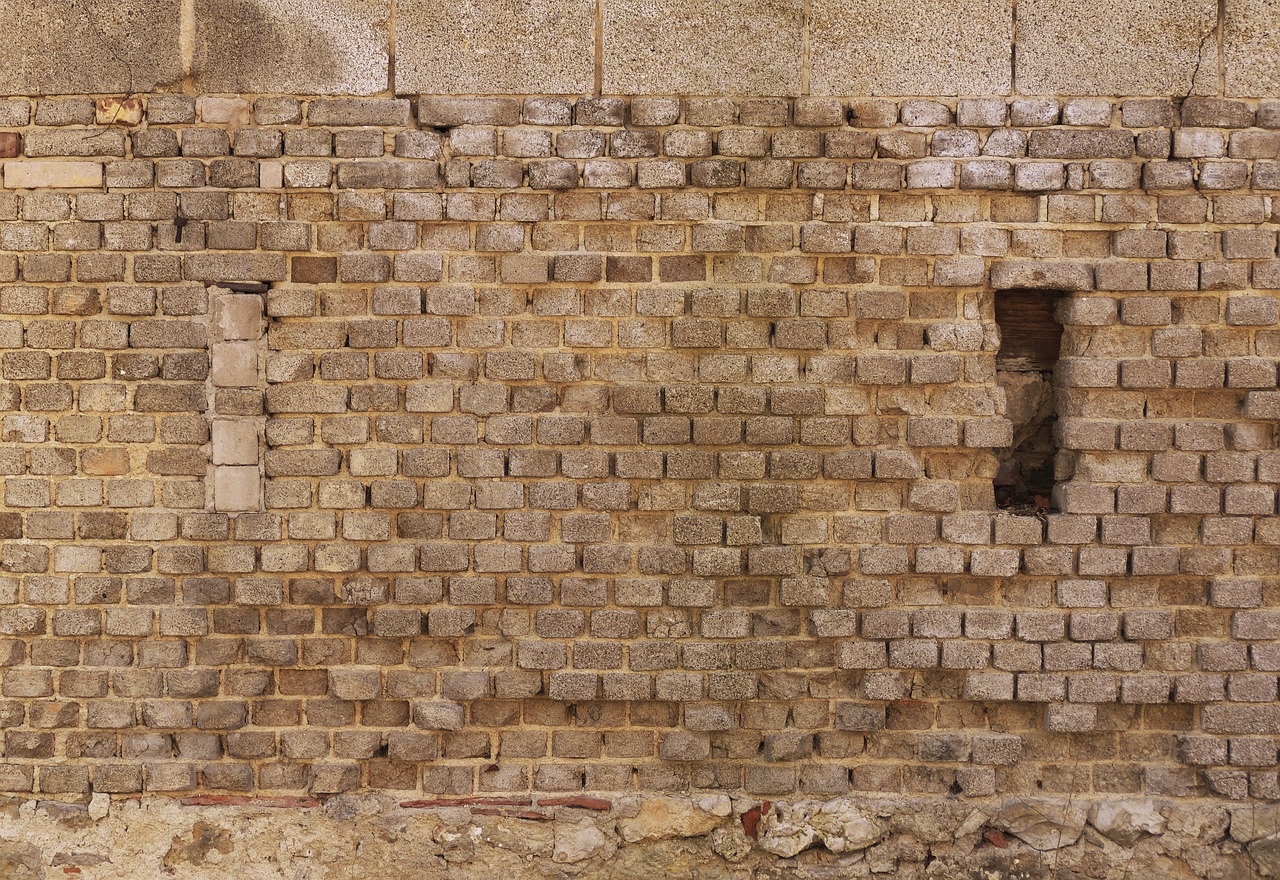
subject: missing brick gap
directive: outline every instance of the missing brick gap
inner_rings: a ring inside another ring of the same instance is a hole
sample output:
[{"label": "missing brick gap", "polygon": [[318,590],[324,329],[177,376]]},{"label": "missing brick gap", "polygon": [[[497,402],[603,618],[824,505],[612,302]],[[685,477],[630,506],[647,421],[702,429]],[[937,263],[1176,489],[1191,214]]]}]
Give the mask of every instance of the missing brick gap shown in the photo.
[{"label": "missing brick gap", "polygon": [[1012,423],[1012,446],[996,451],[1000,462],[993,482],[997,507],[1012,513],[1039,514],[1052,510],[1058,448],[1056,433],[1058,406],[1054,376],[1061,349],[1062,327],[1055,315],[1060,292],[1039,290],[1010,290],[996,292],[995,314],[1001,335],[1001,344],[996,356],[996,379],[1006,398],[1006,416]]},{"label": "missing brick gap", "polygon": [[217,282],[208,282],[206,286],[216,287],[236,293],[255,293],[260,294],[269,292],[272,286],[273,282],[266,281],[262,282],[231,282],[219,281]]}]

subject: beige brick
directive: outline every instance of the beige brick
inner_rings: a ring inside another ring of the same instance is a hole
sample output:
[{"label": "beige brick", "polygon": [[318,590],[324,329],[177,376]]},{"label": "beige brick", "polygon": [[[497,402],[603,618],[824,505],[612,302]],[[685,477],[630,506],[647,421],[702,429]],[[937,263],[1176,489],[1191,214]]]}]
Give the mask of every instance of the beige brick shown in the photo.
[{"label": "beige brick", "polygon": [[214,483],[213,488],[215,509],[223,511],[247,511],[260,509],[262,498],[260,473],[258,467],[228,466],[219,466],[214,469]]},{"label": "beige brick", "polygon": [[11,189],[73,188],[97,188],[103,184],[103,167],[101,163],[48,160],[8,160],[3,163],[4,187]]},{"label": "beige brick", "polygon": [[220,387],[256,387],[259,382],[258,355],[257,346],[252,343],[242,342],[216,343],[212,346],[212,356],[211,379],[214,385]]},{"label": "beige brick", "polygon": [[213,461],[215,465],[257,465],[259,458],[259,438],[257,425],[251,419],[220,419],[214,421],[212,427]]}]

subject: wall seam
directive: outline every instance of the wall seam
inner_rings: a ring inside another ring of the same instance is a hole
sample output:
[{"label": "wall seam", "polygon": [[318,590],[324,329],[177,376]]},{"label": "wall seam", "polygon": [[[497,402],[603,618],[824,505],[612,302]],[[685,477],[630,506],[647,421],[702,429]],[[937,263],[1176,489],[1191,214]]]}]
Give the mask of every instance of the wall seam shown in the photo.
[{"label": "wall seam", "polygon": [[180,8],[179,29],[180,54],[184,77],[184,94],[195,94],[195,84],[192,77],[194,58],[195,0],[182,0]]},{"label": "wall seam", "polygon": [[398,0],[391,0],[389,7],[388,22],[388,59],[386,92],[393,98],[397,95],[396,84],[396,28]]},{"label": "wall seam", "polygon": [[1010,70],[1009,91],[1011,97],[1019,94],[1016,76],[1017,36],[1017,26],[1018,22],[1017,11],[1018,0],[1011,0],[1010,61],[1009,59]]},{"label": "wall seam", "polygon": [[1218,97],[1225,97],[1225,35],[1226,13],[1226,0],[1218,0],[1217,35]]},{"label": "wall seam", "polygon": [[811,86],[812,41],[811,28],[812,17],[811,0],[804,0],[803,9],[801,55],[801,71],[800,94],[806,96],[810,94]]},{"label": "wall seam", "polygon": [[594,7],[594,64],[593,68],[594,82],[594,93],[597,97],[603,94],[603,65],[604,29],[603,0],[595,0]]}]

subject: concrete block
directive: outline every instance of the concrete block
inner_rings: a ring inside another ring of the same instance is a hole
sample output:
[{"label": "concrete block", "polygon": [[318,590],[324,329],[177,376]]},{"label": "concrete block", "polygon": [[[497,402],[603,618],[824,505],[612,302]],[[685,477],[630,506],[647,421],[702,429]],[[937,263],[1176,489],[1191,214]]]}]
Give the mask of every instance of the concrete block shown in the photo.
[{"label": "concrete block", "polygon": [[605,94],[680,94],[703,95],[738,94],[791,96],[800,94],[804,6],[802,0],[719,0],[713,4],[699,0],[604,0],[603,87]]},{"label": "concrete block", "polygon": [[34,160],[26,161],[5,161],[3,169],[5,187],[11,189],[62,188],[96,188],[102,185],[104,173],[102,164],[95,162],[75,162]]},{"label": "concrete block", "polygon": [[1099,95],[1103,96],[1217,94],[1216,0],[1113,0],[1102,6],[1087,0],[1021,0],[1017,9],[1015,85],[1019,95]]},{"label": "concrete block", "polygon": [[1274,0],[1226,0],[1223,33],[1223,47],[1226,95],[1238,97],[1262,97],[1273,96],[1280,92],[1280,5]]},{"label": "concrete block", "polygon": [[0,94],[14,95],[144,93],[162,86],[180,84],[183,74],[179,34],[181,0],[125,0],[112,4],[48,3],[29,0],[0,0],[0,20],[4,21],[7,43],[5,64],[0,65]]},{"label": "concrete block", "polygon": [[259,470],[256,466],[218,466],[214,472],[214,502],[216,511],[247,511],[258,510],[261,505],[261,486]]},{"label": "concrete block", "polygon": [[232,343],[218,343],[212,346],[212,358],[211,381],[216,387],[254,387],[258,385],[257,346],[247,342],[234,342]]},{"label": "concrete block", "polygon": [[367,95],[383,91],[389,86],[389,24],[391,0],[194,0],[195,28],[192,72],[198,91],[230,93],[344,94]]},{"label": "concrete block", "polygon": [[889,96],[1004,95],[1011,93],[1011,44],[1013,33],[1013,0],[923,0],[909,4],[876,2],[872,0],[811,0],[811,90],[813,94]]},{"label": "concrete block", "polygon": [[216,465],[257,465],[259,457],[259,439],[256,422],[249,419],[223,419],[212,422],[212,444],[213,460]]},{"label": "concrete block", "polygon": [[397,6],[395,91],[401,94],[588,94],[594,89],[594,0],[480,0],[457,4],[443,4],[426,0],[400,0]]},{"label": "concrete block", "polygon": [[225,340],[255,340],[261,337],[262,331],[263,301],[261,297],[254,295],[223,294],[214,298],[217,333]]}]

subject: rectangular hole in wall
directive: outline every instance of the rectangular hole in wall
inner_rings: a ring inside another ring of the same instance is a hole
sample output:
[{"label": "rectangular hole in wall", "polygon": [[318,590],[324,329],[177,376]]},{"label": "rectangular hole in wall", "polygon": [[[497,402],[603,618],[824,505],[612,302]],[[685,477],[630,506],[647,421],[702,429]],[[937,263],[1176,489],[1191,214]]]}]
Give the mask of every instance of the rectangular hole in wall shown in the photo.
[{"label": "rectangular hole in wall", "polygon": [[1057,397],[1054,376],[1061,349],[1063,327],[1056,317],[1057,303],[1062,294],[1058,291],[1016,290],[997,291],[995,298],[995,318],[1001,334],[1001,344],[996,356],[997,381],[1006,396],[1006,416],[1013,424],[1013,444],[1008,448],[996,450],[999,461],[994,487],[997,506],[1010,512],[1033,513],[1051,509],[1058,446],[1055,437],[1057,417]]}]

